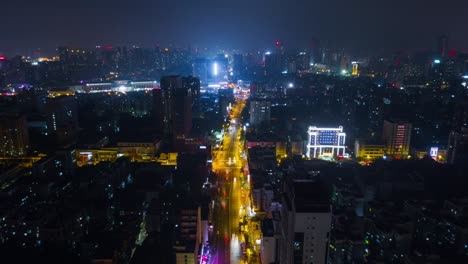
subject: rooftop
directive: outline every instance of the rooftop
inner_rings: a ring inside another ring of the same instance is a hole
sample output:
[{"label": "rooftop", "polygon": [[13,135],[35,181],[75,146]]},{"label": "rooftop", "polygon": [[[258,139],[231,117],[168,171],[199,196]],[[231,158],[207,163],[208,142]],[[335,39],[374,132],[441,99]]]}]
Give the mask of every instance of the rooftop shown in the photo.
[{"label": "rooftop", "polygon": [[331,196],[330,188],[324,184],[320,182],[312,181],[299,181],[295,180],[293,183],[294,193],[294,204],[297,212],[331,212],[330,200]]}]

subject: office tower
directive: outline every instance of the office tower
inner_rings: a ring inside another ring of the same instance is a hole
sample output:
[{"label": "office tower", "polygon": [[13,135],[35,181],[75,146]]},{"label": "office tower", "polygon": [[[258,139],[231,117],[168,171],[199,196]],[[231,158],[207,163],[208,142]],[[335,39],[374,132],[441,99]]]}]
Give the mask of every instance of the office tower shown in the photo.
[{"label": "office tower", "polygon": [[396,158],[405,158],[409,155],[411,134],[412,124],[402,120],[385,120],[383,130],[383,139],[386,145],[386,154],[392,155]]},{"label": "office tower", "polygon": [[266,125],[270,123],[270,111],[271,103],[270,101],[260,100],[252,100],[250,103],[250,125],[256,127],[254,126]]},{"label": "office tower", "polygon": [[0,116],[0,157],[19,157],[27,155],[29,147],[29,138],[26,117],[22,115],[14,113],[1,113]]},{"label": "office tower", "polygon": [[310,179],[295,179],[285,183],[285,191],[283,195],[283,206],[281,212],[282,235],[279,255],[280,259],[279,263],[289,264],[300,263],[305,263],[324,264],[328,263],[328,257],[329,239],[331,227],[332,210],[330,200],[331,197],[330,190],[320,182]]},{"label": "office tower", "polygon": [[451,131],[449,135],[449,140],[447,148],[447,163],[452,164],[462,162],[467,160],[468,156],[468,128],[464,127],[457,131]]}]

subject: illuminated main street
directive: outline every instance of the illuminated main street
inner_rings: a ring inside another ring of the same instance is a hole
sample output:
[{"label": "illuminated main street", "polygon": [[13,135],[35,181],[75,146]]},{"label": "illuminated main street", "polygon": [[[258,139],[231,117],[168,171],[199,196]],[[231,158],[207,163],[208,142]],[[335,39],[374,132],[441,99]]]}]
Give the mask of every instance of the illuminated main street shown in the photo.
[{"label": "illuminated main street", "polygon": [[251,207],[249,177],[245,158],[244,145],[241,139],[242,132],[244,133],[241,122],[241,115],[246,103],[246,98],[243,96],[236,96],[235,102],[232,107],[230,114],[230,123],[225,125],[225,131],[222,143],[219,149],[213,151],[213,168],[218,176],[217,186],[218,192],[215,203],[214,226],[213,235],[215,252],[211,259],[210,263],[258,263],[258,246],[253,246],[259,235],[258,233],[255,238],[251,230],[254,230],[251,218],[254,214]]}]

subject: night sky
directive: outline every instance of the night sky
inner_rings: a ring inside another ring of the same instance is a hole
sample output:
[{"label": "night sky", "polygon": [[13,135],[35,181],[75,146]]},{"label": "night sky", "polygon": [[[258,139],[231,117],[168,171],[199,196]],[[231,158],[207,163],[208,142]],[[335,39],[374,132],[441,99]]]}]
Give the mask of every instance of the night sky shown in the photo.
[{"label": "night sky", "polygon": [[270,48],[276,39],[282,40],[288,48],[307,47],[313,39],[318,39],[323,46],[343,48],[350,50],[365,50],[379,53],[400,50],[420,50],[435,49],[437,36],[447,34],[450,38],[450,49],[468,51],[468,0],[288,0],[152,0],[42,0],[3,0],[0,9],[2,15],[0,25],[0,53],[11,55],[18,53],[27,53],[39,48],[46,54],[52,52],[57,46],[64,45],[75,47],[92,47],[99,44],[122,45],[138,45],[150,47],[156,44],[163,46],[173,44],[179,47],[216,47],[247,50]]}]

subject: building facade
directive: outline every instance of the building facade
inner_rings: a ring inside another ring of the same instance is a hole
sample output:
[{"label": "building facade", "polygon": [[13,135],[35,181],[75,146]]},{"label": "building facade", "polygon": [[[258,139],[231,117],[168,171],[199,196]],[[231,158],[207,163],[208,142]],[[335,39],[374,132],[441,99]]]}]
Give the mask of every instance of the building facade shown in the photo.
[{"label": "building facade", "polygon": [[307,146],[307,154],[306,154],[308,158],[318,158],[321,156],[339,156],[345,154],[345,147],[346,133],[343,132],[343,128],[341,125],[337,128],[321,128],[314,126],[309,126],[308,132],[309,140]]},{"label": "building facade", "polygon": [[280,263],[290,264],[297,263],[305,263],[324,264],[328,263],[328,253],[332,214],[329,191],[322,184],[313,180],[304,179],[294,180],[285,184],[285,192],[283,196],[283,204],[281,218],[282,232],[283,236],[281,240],[283,244],[280,248]]},{"label": "building facade", "polygon": [[467,159],[465,158],[468,157],[468,128],[462,128],[462,129],[458,131],[454,131],[450,132],[449,136],[449,140],[447,150],[447,163],[453,164]]},{"label": "building facade", "polygon": [[270,112],[271,102],[262,100],[256,100],[250,102],[250,125],[255,127],[264,124],[266,125],[270,123]]},{"label": "building facade", "polygon": [[385,120],[383,130],[383,139],[386,145],[386,153],[393,156],[397,158],[404,158],[408,157],[410,149],[410,142],[411,136],[412,124],[405,121],[399,120]]},{"label": "building facade", "polygon": [[0,116],[0,156],[5,157],[19,157],[27,155],[29,148],[29,138],[26,117],[22,115],[11,113],[2,113]]},{"label": "building facade", "polygon": [[295,180],[286,184],[281,215],[281,224],[283,229],[280,250],[280,263],[290,264],[301,263],[305,263],[324,264],[328,263],[328,252],[331,227],[332,214],[329,190],[320,183],[310,180]]},{"label": "building facade", "polygon": [[171,134],[176,138],[180,137],[185,138],[189,136],[192,128],[192,109],[194,98],[198,97],[200,89],[200,83],[198,79],[193,77],[171,76],[166,76],[161,78],[161,91],[157,93],[154,93],[155,97],[153,103],[156,108],[154,111],[162,117],[163,126],[166,133]]},{"label": "building facade", "polygon": [[359,141],[361,140],[356,140],[355,143],[355,157],[364,160],[373,160],[383,158],[385,155],[385,145],[377,144],[367,144],[364,142]]}]

